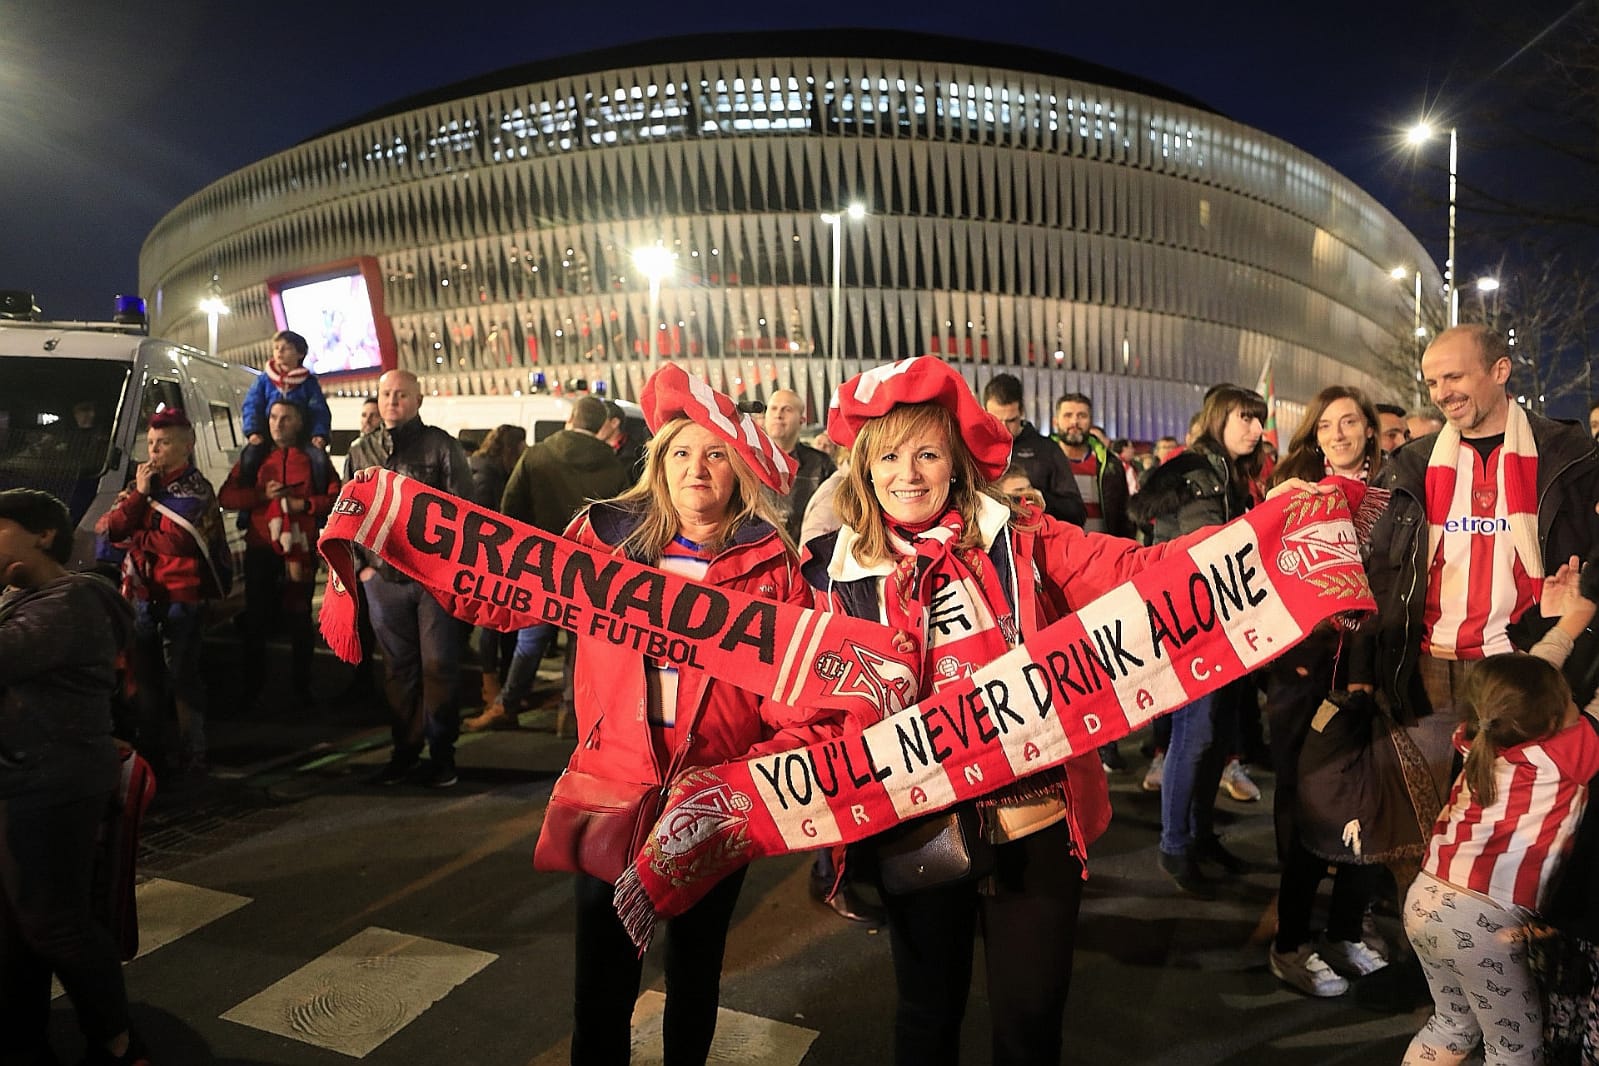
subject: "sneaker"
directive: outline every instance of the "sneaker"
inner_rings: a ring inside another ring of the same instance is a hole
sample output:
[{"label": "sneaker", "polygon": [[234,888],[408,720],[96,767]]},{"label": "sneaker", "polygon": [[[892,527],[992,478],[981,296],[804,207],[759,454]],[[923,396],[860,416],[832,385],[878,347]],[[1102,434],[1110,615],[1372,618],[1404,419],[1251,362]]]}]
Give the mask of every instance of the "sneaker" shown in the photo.
[{"label": "sneaker", "polygon": [[1236,758],[1229,761],[1222,774],[1221,785],[1232,799],[1241,802],[1257,802],[1261,797],[1261,790],[1248,776],[1241,763]]},{"label": "sneaker", "polygon": [[382,769],[364,779],[366,784],[388,787],[403,783],[410,779],[420,766],[420,760],[414,756],[409,758],[393,757]]},{"label": "sneaker", "polygon": [[1103,770],[1108,773],[1117,773],[1126,772],[1128,767],[1116,744],[1112,742],[1098,748]]},{"label": "sneaker", "polygon": [[1210,901],[1216,899],[1215,889],[1201,871],[1192,857],[1188,855],[1178,856],[1158,851],[1158,865],[1161,870],[1183,893],[1199,900]]},{"label": "sneaker", "polygon": [[495,729],[518,729],[520,725],[517,716],[513,714],[500,702],[494,702],[477,715],[470,718],[463,722],[461,727],[464,732],[475,733]]},{"label": "sneaker", "polygon": [[434,789],[444,789],[454,787],[458,782],[458,776],[453,758],[448,760],[435,759],[431,759],[422,774],[421,781],[426,787]]},{"label": "sneaker", "polygon": [[1274,946],[1269,948],[1269,971],[1277,978],[1292,987],[1312,996],[1326,998],[1341,996],[1349,989],[1348,981],[1334,972],[1307,943],[1292,953],[1279,953]]},{"label": "sneaker", "polygon": [[1389,961],[1383,954],[1361,941],[1346,941],[1328,940],[1321,945],[1318,953],[1333,970],[1347,978],[1363,977],[1387,967]]},{"label": "sneaker", "polygon": [[1142,780],[1142,788],[1146,791],[1156,792],[1161,790],[1162,784],[1165,755],[1164,751],[1157,751],[1154,756]]}]

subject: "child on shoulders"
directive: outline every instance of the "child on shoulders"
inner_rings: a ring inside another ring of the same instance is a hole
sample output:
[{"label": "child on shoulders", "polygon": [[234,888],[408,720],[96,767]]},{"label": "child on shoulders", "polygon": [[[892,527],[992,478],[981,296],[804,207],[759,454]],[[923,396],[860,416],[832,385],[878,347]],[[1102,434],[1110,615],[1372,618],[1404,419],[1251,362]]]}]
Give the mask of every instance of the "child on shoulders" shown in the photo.
[{"label": "child on shoulders", "polygon": [[240,458],[242,474],[246,484],[253,485],[261,462],[272,449],[267,433],[267,417],[273,403],[281,399],[296,403],[307,414],[307,428],[312,444],[321,450],[326,448],[331,432],[331,414],[317,376],[303,365],[308,353],[308,343],[302,335],[290,330],[280,330],[272,339],[273,354],[247,394],[242,407],[243,427],[248,443]]}]

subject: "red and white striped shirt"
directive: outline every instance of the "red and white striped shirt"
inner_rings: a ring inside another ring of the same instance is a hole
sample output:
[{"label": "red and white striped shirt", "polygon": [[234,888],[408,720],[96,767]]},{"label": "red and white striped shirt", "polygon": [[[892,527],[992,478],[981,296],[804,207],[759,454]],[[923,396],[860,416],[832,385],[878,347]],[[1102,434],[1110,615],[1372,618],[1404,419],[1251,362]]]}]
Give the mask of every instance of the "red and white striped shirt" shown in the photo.
[{"label": "red and white striped shirt", "polygon": [[1508,517],[1508,502],[1498,490],[1498,466],[1506,453],[1503,445],[1495,449],[1486,462],[1473,447],[1462,445],[1448,514],[1426,514],[1430,524],[1443,530],[1435,558],[1431,559],[1423,615],[1422,652],[1449,660],[1473,660],[1514,650],[1507,633],[1508,625],[1534,604],[1538,586],[1518,559]]},{"label": "red and white striped shirt", "polygon": [[1091,447],[1081,460],[1072,459],[1068,455],[1068,461],[1085,507],[1086,515],[1084,529],[1089,532],[1106,532],[1098,479],[1100,464],[1096,454]]},{"label": "red and white striped shirt", "polygon": [[1436,823],[1423,868],[1439,880],[1479,893],[1503,905],[1514,905],[1537,911],[1570,846],[1588,799],[1588,782],[1599,769],[1599,732],[1590,721],[1579,720],[1551,737],[1505,749],[1494,762],[1495,802],[1485,807],[1472,795],[1462,775],[1454,785],[1449,802]]}]

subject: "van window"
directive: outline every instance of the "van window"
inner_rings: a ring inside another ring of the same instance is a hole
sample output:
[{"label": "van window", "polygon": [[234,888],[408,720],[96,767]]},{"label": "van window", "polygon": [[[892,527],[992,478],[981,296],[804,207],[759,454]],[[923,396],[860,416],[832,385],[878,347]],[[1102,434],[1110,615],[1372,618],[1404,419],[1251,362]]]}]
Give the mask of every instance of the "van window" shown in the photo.
[{"label": "van window", "polygon": [[210,419],[213,437],[221,454],[230,454],[241,445],[237,425],[235,421],[233,408],[229,404],[212,401],[208,404],[210,412]]},{"label": "van window", "polygon": [[95,495],[98,480],[108,464],[115,419],[129,375],[128,365],[99,359],[31,357],[0,357],[0,489],[26,487],[46,490],[66,502],[75,522],[81,518]]},{"label": "van window", "polygon": [[566,421],[544,420],[536,420],[533,427],[532,443],[538,443],[566,427]]}]

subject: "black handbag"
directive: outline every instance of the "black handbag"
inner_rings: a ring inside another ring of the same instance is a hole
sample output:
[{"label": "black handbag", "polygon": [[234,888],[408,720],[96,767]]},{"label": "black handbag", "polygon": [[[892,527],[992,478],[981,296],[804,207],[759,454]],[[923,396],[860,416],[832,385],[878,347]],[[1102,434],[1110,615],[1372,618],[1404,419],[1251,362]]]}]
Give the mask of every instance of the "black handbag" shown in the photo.
[{"label": "black handbag", "polygon": [[979,814],[974,802],[968,802],[909,821],[877,835],[873,840],[881,886],[887,892],[904,895],[943,885],[979,880],[992,872],[995,864],[995,849],[983,833]]},{"label": "black handbag", "polygon": [[1379,707],[1368,693],[1338,693],[1331,694],[1317,710],[1299,756],[1298,821],[1302,843],[1312,854],[1335,863],[1376,864],[1422,856],[1435,818],[1443,805],[1424,760],[1408,732]]}]

